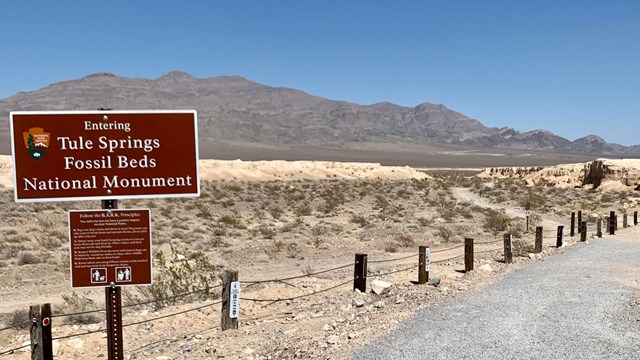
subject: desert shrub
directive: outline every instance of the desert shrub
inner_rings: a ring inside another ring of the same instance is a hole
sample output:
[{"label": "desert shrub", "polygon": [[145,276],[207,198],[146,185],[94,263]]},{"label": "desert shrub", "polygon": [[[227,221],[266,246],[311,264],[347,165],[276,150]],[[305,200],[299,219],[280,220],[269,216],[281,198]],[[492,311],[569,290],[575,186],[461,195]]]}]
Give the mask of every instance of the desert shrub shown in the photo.
[{"label": "desert shrub", "polygon": [[395,237],[397,241],[401,247],[409,247],[415,245],[415,241],[414,236],[410,234],[402,233],[403,234],[399,234]]},{"label": "desert shrub", "polygon": [[424,227],[429,226],[430,222],[430,220],[424,217],[418,217],[417,220],[420,225]]},{"label": "desert shrub", "polygon": [[511,224],[511,218],[507,216],[504,210],[500,210],[488,209],[485,214],[483,226],[484,229],[496,235],[501,232],[505,231]]},{"label": "desert shrub", "polygon": [[402,199],[409,199],[411,194],[409,191],[403,188],[401,189],[399,189],[396,194],[397,194],[398,197]]},{"label": "desert shrub", "polygon": [[238,229],[244,229],[247,227],[242,223],[242,219],[240,215],[234,214],[236,215],[225,215],[221,216],[218,220],[218,223],[226,225],[226,226]]},{"label": "desert shrub", "polygon": [[449,227],[443,226],[439,226],[437,229],[437,235],[441,238],[444,243],[452,241],[455,234],[454,233]]},{"label": "desert shrub", "polygon": [[349,221],[352,223],[360,225],[361,227],[365,227],[368,223],[367,219],[363,216],[362,215],[352,214]]},{"label": "desert shrub", "polygon": [[[95,301],[89,298],[84,295],[80,295],[76,292],[72,292],[69,294],[63,294],[61,297],[64,302],[64,305],[66,309],[65,313],[80,313],[98,309]],[[71,324],[87,324],[100,323],[105,318],[98,312],[90,312],[86,313],[67,316],[65,318],[66,323]]]},{"label": "desert shrub", "polygon": [[281,217],[284,212],[284,211],[281,206],[276,205],[273,205],[268,208],[268,210],[269,212],[274,219],[278,219]]},{"label": "desert shrub", "polygon": [[258,228],[258,232],[266,239],[271,239],[275,237],[277,233],[276,229],[275,228],[264,225],[260,225]]},{"label": "desert shrub", "polygon": [[517,238],[513,240],[512,241],[512,254],[516,256],[526,256],[534,251],[534,244],[522,238]]},{"label": "desert shrub", "polygon": [[312,211],[312,209],[310,205],[306,202],[304,202],[294,209],[294,213],[298,216],[307,216],[311,215]]},{"label": "desert shrub", "polygon": [[301,250],[301,248],[295,243],[289,243],[287,246],[286,250],[287,252],[287,256],[290,258],[295,258],[299,257]]},{"label": "desert shrub", "polygon": [[17,257],[20,252],[20,251],[25,249],[25,246],[22,244],[14,244],[4,243],[0,242],[0,259],[7,260]]},{"label": "desert shrub", "polygon": [[177,255],[185,256],[185,252],[171,245],[169,258],[175,261],[169,261],[163,252],[157,251],[154,255],[154,266],[155,278],[153,284],[139,289],[140,294],[144,301],[154,301],[155,307],[159,308],[185,301],[216,299],[221,295],[218,293],[221,267],[211,263],[204,253],[200,252],[189,253],[184,260],[175,260],[181,257]]},{"label": "desert shrub", "polygon": [[312,235],[317,237],[328,233],[331,231],[331,228],[328,226],[318,224],[312,227],[311,230]]},{"label": "desert shrub", "polygon": [[40,247],[48,250],[52,250],[57,249],[60,245],[61,243],[59,239],[51,236],[35,236],[35,238],[37,242]]},{"label": "desert shrub", "polygon": [[450,207],[440,207],[439,206],[438,211],[441,217],[445,220],[450,222],[451,221],[455,219],[458,214],[457,209],[449,206]]},{"label": "desert shrub", "polygon": [[42,259],[36,255],[31,252],[27,251],[23,251],[18,254],[18,260],[17,264],[19,265],[36,264],[42,263]]},{"label": "desert shrub", "polygon": [[15,328],[24,330],[30,328],[32,323],[29,314],[29,310],[22,309],[24,310],[15,310],[11,315],[8,321],[8,325]]}]

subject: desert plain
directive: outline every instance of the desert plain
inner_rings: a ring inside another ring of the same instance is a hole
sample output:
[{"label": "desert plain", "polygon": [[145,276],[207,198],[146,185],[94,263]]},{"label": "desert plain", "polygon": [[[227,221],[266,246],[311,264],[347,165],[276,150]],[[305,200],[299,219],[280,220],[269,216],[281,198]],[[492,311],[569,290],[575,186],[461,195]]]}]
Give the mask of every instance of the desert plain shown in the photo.
[{"label": "desert plain", "polygon": [[[124,354],[126,359],[343,359],[364,345],[389,332],[417,310],[465,292],[473,292],[517,268],[584,244],[567,234],[570,214],[579,211],[589,224],[588,238],[595,236],[595,221],[614,211],[632,217],[640,199],[636,190],[640,176],[640,160],[596,160],[590,162],[549,166],[472,169],[419,169],[403,166],[322,161],[272,161],[200,160],[201,197],[193,198],[119,200],[119,208],[147,208],[151,210],[155,279],[153,286],[123,287]],[[0,232],[0,352],[5,359],[30,359],[28,306],[51,302],[54,356],[63,359],[106,359],[107,347],[103,289],[70,289],[67,211],[99,208],[97,201],[22,203],[14,202],[11,158],[0,156]],[[238,330],[220,330],[219,279],[224,269],[237,269],[242,286]],[[368,254],[368,292],[353,291],[354,254]],[[430,247],[432,284],[416,285],[419,245]],[[475,239],[475,270],[464,273],[463,250],[464,237]],[[502,263],[502,237],[506,232],[514,236],[514,264]],[[534,227],[543,226],[543,252],[533,253]],[[565,246],[556,249],[556,226],[565,225]],[[377,279],[391,284],[390,288],[373,293],[370,286]],[[525,203],[532,205],[527,227]]]}]

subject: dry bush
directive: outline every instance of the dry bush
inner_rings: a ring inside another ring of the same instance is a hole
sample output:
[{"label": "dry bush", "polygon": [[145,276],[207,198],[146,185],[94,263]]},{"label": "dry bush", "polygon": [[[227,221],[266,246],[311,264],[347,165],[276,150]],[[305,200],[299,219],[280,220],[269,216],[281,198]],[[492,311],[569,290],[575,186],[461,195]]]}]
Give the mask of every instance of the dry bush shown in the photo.
[{"label": "dry bush", "polygon": [[518,238],[514,240],[512,240],[512,248],[513,246],[512,253],[513,255],[522,257],[526,256],[530,253],[534,252],[535,247],[533,243],[522,238]]},{"label": "dry bush", "polygon": [[506,231],[512,222],[511,218],[507,216],[504,210],[487,209],[485,213],[483,228],[488,231],[495,235],[499,234],[498,233]]},{"label": "dry bush", "polygon": [[37,264],[42,263],[42,259],[36,255],[31,252],[27,251],[23,251],[18,254],[18,258],[17,265]]},{"label": "dry bush", "polygon": [[414,236],[410,234],[402,233],[404,234],[399,234],[395,237],[397,242],[398,242],[401,247],[407,247],[414,246],[416,242]]},{"label": "dry bush", "polygon": [[236,214],[232,215],[225,215],[221,216],[218,220],[218,223],[230,227],[238,229],[246,229],[246,227],[242,222],[242,218],[239,214]]},{"label": "dry bush", "polygon": [[363,216],[362,215],[352,214],[349,220],[352,223],[360,225],[362,227],[364,227],[369,224],[368,223],[367,219]]},{"label": "dry bush", "polygon": [[286,250],[287,252],[287,256],[290,258],[297,258],[299,257],[301,252],[301,248],[295,243],[289,243],[287,246]]},{"label": "dry bush", "polygon": [[260,225],[258,228],[258,232],[266,239],[272,239],[276,236],[277,232],[275,228],[267,226],[268,225]]},{"label": "dry bush", "polygon": [[454,234],[453,230],[448,227],[444,226],[439,226],[437,229],[437,235],[441,238],[444,243],[450,242],[452,241],[455,234]]},{"label": "dry bush", "polygon": [[217,292],[221,273],[221,267],[211,263],[203,252],[194,252],[188,253],[171,245],[168,259],[179,259],[179,255],[186,256],[186,260],[169,261],[163,252],[159,251],[154,254],[154,281],[152,285],[138,288],[141,298],[146,301],[154,301],[155,307],[160,308],[165,306],[194,300],[215,299],[221,295]]},{"label": "dry bush", "polygon": [[31,327],[32,322],[29,316],[29,310],[21,309],[23,310],[16,310],[13,312],[8,320],[8,325],[17,329],[25,330]]},{"label": "dry bush", "polygon": [[54,250],[58,248],[61,244],[60,240],[54,237],[50,236],[34,236],[37,242],[40,247],[49,250]]},{"label": "dry bush", "polygon": [[[72,292],[69,294],[63,294],[61,297],[64,302],[67,309],[66,313],[79,313],[93,310],[97,308],[95,301],[89,298],[84,295],[80,295],[76,292]],[[64,321],[68,324],[88,324],[99,323],[104,320],[103,316],[98,315],[101,314],[97,312],[95,313],[89,313],[66,316]]]},{"label": "dry bush", "polygon": [[304,202],[294,209],[294,213],[298,216],[307,216],[311,215],[312,211],[312,209],[308,202]]}]

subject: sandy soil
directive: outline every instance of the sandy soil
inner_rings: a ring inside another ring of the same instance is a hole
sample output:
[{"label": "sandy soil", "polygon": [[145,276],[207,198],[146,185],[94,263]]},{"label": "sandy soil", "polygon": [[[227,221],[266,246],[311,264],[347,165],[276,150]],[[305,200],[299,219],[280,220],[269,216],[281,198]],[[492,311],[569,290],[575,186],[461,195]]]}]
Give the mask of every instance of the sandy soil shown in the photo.
[{"label": "sandy soil", "polygon": [[[154,248],[169,253],[170,244],[180,247],[187,260],[200,252],[221,268],[238,268],[243,283],[239,330],[220,331],[220,304],[211,300],[192,300],[158,309],[146,305],[124,309],[124,324],[143,322],[124,328],[125,356],[129,359],[335,359],[345,358],[351,349],[361,346],[388,332],[420,308],[461,293],[476,290],[530,261],[538,261],[574,245],[575,238],[567,238],[567,247],[555,250],[555,238],[546,237],[542,254],[521,253],[510,266],[502,263],[500,236],[483,229],[486,209],[504,209],[511,222],[521,225],[524,211],[516,195],[504,185],[505,202],[495,202],[491,196],[478,196],[478,189],[498,189],[501,179],[476,178],[474,174],[431,176],[407,167],[383,167],[377,164],[322,162],[253,162],[207,160],[202,162],[203,196],[196,200],[122,201],[121,208],[150,207],[154,216]],[[28,344],[28,329],[3,329],[21,321],[18,313],[31,304],[51,302],[55,313],[69,313],[81,309],[100,309],[103,305],[103,289],[70,291],[65,219],[67,210],[96,207],[84,202],[16,205],[12,200],[10,166],[6,157],[0,157],[0,181],[7,189],[0,191],[3,215],[0,225],[5,241],[0,266],[0,351]],[[106,355],[103,312],[88,319],[53,318],[53,337],[63,337],[91,332],[95,333],[54,340],[54,352],[59,359],[95,359]],[[385,295],[352,292],[354,254],[361,252],[369,254],[369,286],[376,277],[394,284]],[[432,253],[430,275],[441,279],[439,286],[417,285],[417,246],[429,245]],[[476,238],[475,271],[464,273],[461,243],[464,235]],[[559,203],[540,220],[545,228],[565,222],[564,203]],[[125,304],[144,299],[134,288],[126,288]],[[37,255],[40,263],[20,263],[20,254],[27,252]],[[6,359],[28,359],[30,353],[24,349],[8,355]],[[297,276],[301,278],[256,284],[250,281],[281,279]],[[310,276],[303,275],[343,266],[339,270]],[[532,242],[531,233],[522,235],[523,242]],[[464,178],[462,184],[448,184],[458,177]]]}]

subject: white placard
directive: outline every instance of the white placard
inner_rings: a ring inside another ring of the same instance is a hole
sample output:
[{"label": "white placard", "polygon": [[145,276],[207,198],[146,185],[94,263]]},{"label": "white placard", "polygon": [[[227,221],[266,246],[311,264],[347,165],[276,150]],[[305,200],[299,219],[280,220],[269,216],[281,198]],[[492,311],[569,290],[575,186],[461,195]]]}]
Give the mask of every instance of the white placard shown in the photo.
[{"label": "white placard", "polygon": [[426,248],[425,257],[425,267],[427,272],[431,271],[430,270],[430,248],[428,247]]},{"label": "white placard", "polygon": [[239,316],[239,304],[240,282],[238,281],[234,281],[236,282],[231,282],[230,291],[230,318],[238,318]]}]

